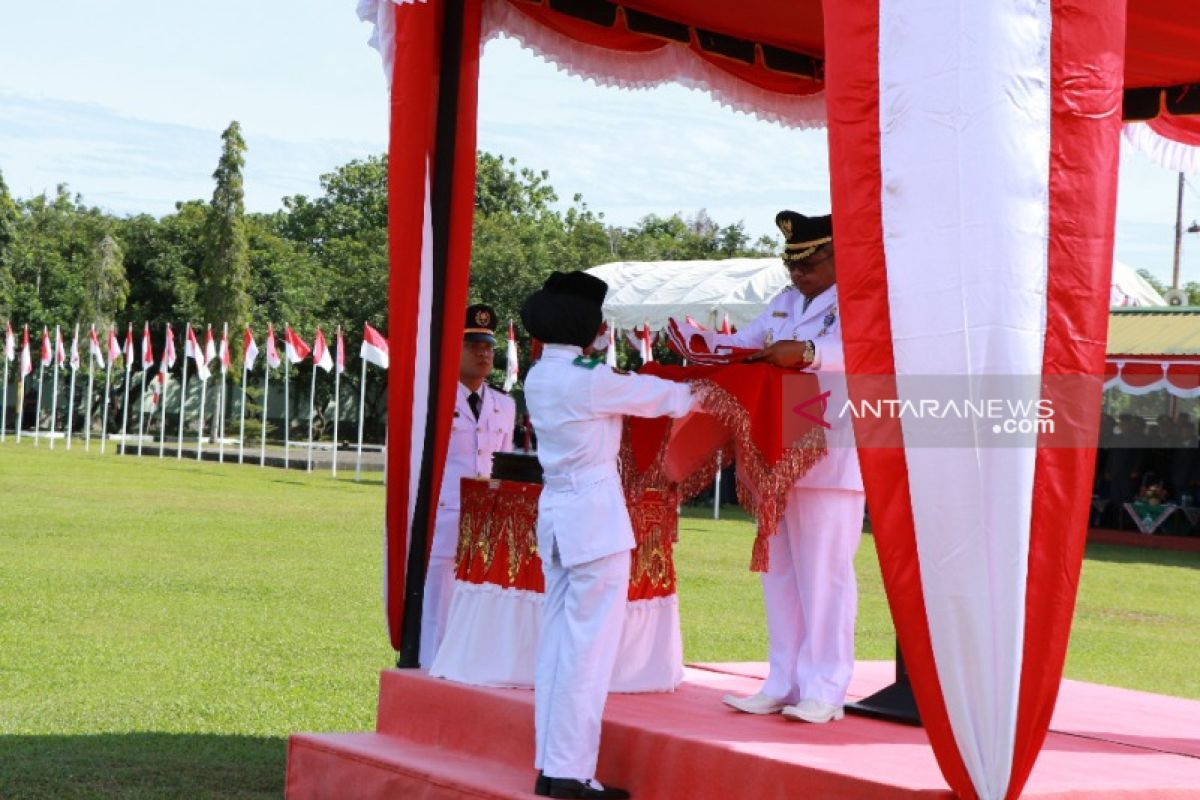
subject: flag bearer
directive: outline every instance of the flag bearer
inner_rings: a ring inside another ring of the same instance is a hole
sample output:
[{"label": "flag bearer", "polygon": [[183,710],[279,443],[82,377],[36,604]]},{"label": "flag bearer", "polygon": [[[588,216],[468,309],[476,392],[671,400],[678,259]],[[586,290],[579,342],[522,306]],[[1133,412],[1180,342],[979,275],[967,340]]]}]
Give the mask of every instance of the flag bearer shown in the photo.
[{"label": "flag bearer", "polygon": [[454,414],[424,590],[419,661],[422,667],[427,668],[431,665],[443,635],[452,596],[459,523],[460,480],[464,477],[490,476],[493,452],[512,449],[516,404],[509,396],[487,384],[486,380],[493,368],[496,318],[493,308],[478,303],[467,308]]},{"label": "flag bearer", "polygon": [[585,272],[555,273],[523,304],[522,321],[530,334],[545,344],[541,358],[531,369],[525,383],[525,396],[538,437],[538,458],[544,470],[544,488],[539,500],[537,538],[545,576],[545,597],[535,667],[536,795],[564,798],[627,798],[628,792],[613,787],[605,788],[594,780],[603,711],[623,626],[634,537],[616,465],[624,415],[683,417],[693,406],[696,396],[688,386],[648,376],[624,375],[582,352],[595,341],[602,322],[601,307],[608,285]]}]

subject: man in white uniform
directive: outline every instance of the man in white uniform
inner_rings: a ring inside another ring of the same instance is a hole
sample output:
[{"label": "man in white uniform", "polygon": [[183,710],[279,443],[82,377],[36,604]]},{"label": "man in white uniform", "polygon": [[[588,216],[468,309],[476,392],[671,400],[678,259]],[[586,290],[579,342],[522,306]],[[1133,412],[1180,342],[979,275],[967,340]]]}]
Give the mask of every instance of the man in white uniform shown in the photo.
[{"label": "man in white uniform", "polygon": [[617,467],[623,416],[682,417],[692,409],[695,395],[687,385],[645,376],[621,374],[582,352],[594,342],[601,324],[601,307],[608,285],[587,273],[554,273],[524,305],[521,318],[529,333],[546,344],[541,359],[532,367],[525,382],[525,394],[538,440],[538,458],[544,470],[544,489],[540,496],[537,535],[545,578],[544,606],[535,667],[536,795],[560,798],[628,798],[626,790],[600,785],[594,778],[599,746],[601,719],[623,627],[634,538]]},{"label": "man in white uniform", "polygon": [[[842,718],[845,695],[854,665],[854,629],[858,597],[853,561],[861,536],[865,498],[850,419],[825,418],[833,427],[825,432],[828,455],[792,486],[778,531],[770,540],[769,567],[762,579],[769,640],[769,674],[760,692],[748,697],[726,696],[725,703],[741,711],[756,714],[783,713],[788,719],[821,723]],[[703,332],[676,324],[686,339],[701,334],[712,352],[719,346],[760,349],[749,359],[816,372],[822,390],[833,393],[829,409],[840,408],[846,395],[843,356],[830,216],[811,218],[785,210],[775,219],[786,240],[783,261],[792,281],[749,326],[733,334]]]},{"label": "man in white uniform", "polygon": [[460,480],[464,477],[490,476],[493,452],[511,449],[515,419],[515,403],[509,396],[485,383],[493,368],[496,319],[495,313],[489,306],[478,304],[467,307],[467,311],[454,414],[424,589],[419,660],[421,667],[428,669],[432,663],[444,631],[453,591],[460,511]]}]

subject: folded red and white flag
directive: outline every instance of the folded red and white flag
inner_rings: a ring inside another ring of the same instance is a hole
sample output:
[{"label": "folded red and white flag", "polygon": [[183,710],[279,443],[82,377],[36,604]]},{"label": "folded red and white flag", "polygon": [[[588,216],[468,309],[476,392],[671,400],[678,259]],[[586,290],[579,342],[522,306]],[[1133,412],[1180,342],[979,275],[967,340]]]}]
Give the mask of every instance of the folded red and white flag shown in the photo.
[{"label": "folded red and white flag", "polygon": [[4,356],[6,361],[11,361],[15,360],[16,351],[15,346],[15,337],[10,322],[6,322],[5,340],[4,349]]},{"label": "folded red and white flag", "polygon": [[150,330],[148,322],[145,322],[141,348],[141,352],[142,370],[149,369],[154,363],[154,355]]},{"label": "folded red and white flag", "polygon": [[272,369],[277,369],[281,366],[282,362],[278,352],[274,336],[273,325],[269,322],[266,343],[266,361],[268,366]]},{"label": "folded red and white flag", "polygon": [[259,351],[251,329],[248,324],[244,330],[243,343],[243,371],[248,370],[252,368],[256,360]]},{"label": "folded red and white flag", "polygon": [[48,332],[48,328],[44,326],[43,330],[42,343],[40,358],[40,364],[43,368],[51,365],[53,356],[52,355],[51,342]]},{"label": "folded red and white flag", "polygon": [[336,355],[335,360],[337,373],[340,374],[345,371],[345,346],[341,327],[339,324],[336,334]]},{"label": "folded red and white flag", "polygon": [[309,347],[290,326],[285,325],[285,354],[289,362],[295,364],[300,363],[308,357],[311,351]]},{"label": "folded red and white flag", "polygon": [[89,353],[96,365],[103,370],[105,363],[103,350],[99,342],[95,327],[91,324],[89,336]]},{"label": "folded red and white flag", "polygon": [[23,338],[20,359],[19,375],[23,378],[29,375],[32,371],[32,362],[28,329],[28,325],[25,325],[23,331]]},{"label": "folded red and white flag", "polygon": [[164,369],[168,370],[172,369],[176,362],[176,351],[174,342],[173,331],[169,322],[166,327],[163,360]]},{"label": "folded red and white flag", "polygon": [[331,370],[333,366],[332,357],[327,346],[323,333],[318,325],[312,351],[313,359],[315,366],[320,368],[327,372]]},{"label": "folded red and white flag", "polygon": [[115,332],[115,326],[110,326],[108,333],[108,357],[109,363],[114,363],[122,357],[122,351]]},{"label": "folded red and white flag", "polygon": [[218,357],[222,374],[227,374],[231,365],[231,354],[227,337],[227,331],[223,329],[220,343],[218,349]]},{"label": "folded red and white flag", "polygon": [[201,379],[207,381],[211,375],[210,371],[207,365],[207,359],[204,354],[192,328],[189,323],[187,330],[187,338],[185,346],[185,356],[192,358],[196,366],[198,375]]},{"label": "folded red and white flag", "polygon": [[688,317],[681,323],[674,319],[669,319],[665,330],[668,346],[678,355],[697,365],[720,365],[739,361],[756,351],[752,348],[739,348],[715,345],[714,333]]},{"label": "folded red and white flag", "polygon": [[388,369],[389,361],[389,351],[387,339],[369,324],[364,324],[364,334],[359,356],[368,362],[384,369]]}]

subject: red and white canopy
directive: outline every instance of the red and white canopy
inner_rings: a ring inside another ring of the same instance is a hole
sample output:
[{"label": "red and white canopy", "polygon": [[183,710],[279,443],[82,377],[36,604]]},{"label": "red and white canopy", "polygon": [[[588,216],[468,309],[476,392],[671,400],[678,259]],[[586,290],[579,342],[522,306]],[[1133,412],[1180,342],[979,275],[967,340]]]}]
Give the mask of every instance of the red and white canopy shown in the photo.
[{"label": "red and white canopy", "polygon": [[[392,131],[389,160],[390,318],[408,323],[391,343],[386,581],[389,628],[403,663],[412,663],[425,559],[448,440],[470,260],[479,60],[485,38],[502,31],[580,76],[628,87],[670,80],[705,89],[726,104],[790,125],[828,125],[843,332],[852,394],[855,375],[886,376],[898,401],[910,398],[910,377],[934,374],[1035,376],[1030,401],[1059,400],[1049,376],[1096,376],[1103,371],[1121,122],[1200,113],[1200,8],[1194,0],[949,0],[847,2],[727,0],[360,0],[360,15],[374,22],[390,85]],[[886,590],[930,742],[949,785],[961,797],[1016,797],[1024,785],[1047,730],[1061,676],[1086,532],[1094,448],[1040,447],[1036,433],[1016,448],[861,448],[860,457]],[[906,423],[894,419],[892,438],[904,442]],[[1074,404],[1099,409],[1100,382],[1093,396]],[[1093,434],[1099,419],[1082,419]]]}]

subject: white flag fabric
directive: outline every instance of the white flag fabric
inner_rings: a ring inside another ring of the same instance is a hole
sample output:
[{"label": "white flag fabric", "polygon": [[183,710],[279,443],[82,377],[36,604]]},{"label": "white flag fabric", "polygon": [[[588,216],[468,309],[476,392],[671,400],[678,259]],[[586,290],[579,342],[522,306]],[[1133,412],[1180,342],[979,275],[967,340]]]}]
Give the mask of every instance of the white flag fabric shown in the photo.
[{"label": "white flag fabric", "polygon": [[176,362],[176,351],[174,342],[173,331],[169,322],[166,329],[163,358],[163,363],[166,371],[173,368]]},{"label": "white flag fabric", "polygon": [[389,361],[389,351],[387,339],[369,324],[364,324],[364,335],[360,352],[360,357],[372,364],[384,369],[388,369]]},{"label": "white flag fabric", "polygon": [[149,325],[146,321],[144,328],[141,351],[142,365],[143,370],[147,369],[154,364],[154,356]]},{"label": "white flag fabric", "polygon": [[290,363],[297,364],[305,360],[309,355],[311,351],[309,347],[291,327],[285,325],[285,355]]},{"label": "white flag fabric", "polygon": [[110,363],[114,363],[122,357],[122,351],[115,331],[115,327],[110,326],[108,333],[108,358]]},{"label": "white flag fabric", "polygon": [[20,354],[20,365],[19,372],[22,378],[28,376],[32,371],[32,361],[29,338],[28,325],[23,328],[23,337],[22,346]]},{"label": "white flag fabric", "polygon": [[16,355],[15,338],[10,322],[6,322],[4,353],[5,360],[10,362],[14,360]]},{"label": "white flag fabric", "polygon": [[132,323],[130,322],[127,327],[127,334],[124,347],[124,356],[127,369],[131,369],[134,363],[135,354],[133,337],[132,332]]},{"label": "white flag fabric", "polygon": [[62,337],[60,328],[56,325],[56,333],[54,359],[57,364],[60,368],[66,363],[66,352]]},{"label": "white flag fabric", "polygon": [[316,367],[328,372],[333,368],[333,360],[328,348],[321,328],[318,325],[312,351],[313,360]]},{"label": "white flag fabric", "polygon": [[52,361],[52,355],[51,342],[48,331],[48,328],[44,326],[43,331],[40,359],[40,366],[45,367],[51,366]]},{"label": "white flag fabric", "polygon": [[277,349],[273,328],[273,325],[269,323],[266,341],[266,359],[268,366],[272,369],[277,369],[281,366],[282,362]]},{"label": "white flag fabric", "polygon": [[614,369],[618,367],[617,352],[617,341],[615,328],[610,325],[607,331],[606,365]]},{"label": "white flag fabric", "polygon": [[519,375],[518,352],[513,322],[510,318],[508,329],[508,339],[506,347],[506,365],[505,378],[503,386],[503,390],[507,392],[511,391],[518,379]]},{"label": "white flag fabric", "polygon": [[223,329],[221,340],[218,349],[218,356],[221,370],[223,374],[227,373],[231,365],[231,355],[229,345],[228,347],[227,333]]},{"label": "white flag fabric", "polygon": [[93,360],[99,368],[103,369],[105,366],[104,354],[97,335],[94,324],[90,327],[89,340],[89,353]]},{"label": "white flag fabric", "polygon": [[187,340],[186,344],[185,355],[192,358],[196,366],[198,375],[202,380],[206,381],[210,378],[211,373],[207,365],[208,361],[195,336],[194,331],[189,323],[187,330]]},{"label": "white flag fabric", "polygon": [[81,361],[78,347],[77,334],[77,330],[73,335],[69,355],[69,362],[71,370],[78,370],[81,365]]},{"label": "white flag fabric", "polygon": [[243,369],[246,370],[252,369],[257,357],[259,351],[252,332],[251,328],[247,325],[244,331],[243,344]]},{"label": "white flag fabric", "polygon": [[217,350],[212,333],[211,324],[206,328],[206,338],[204,348],[204,356],[206,365],[219,356]]}]

